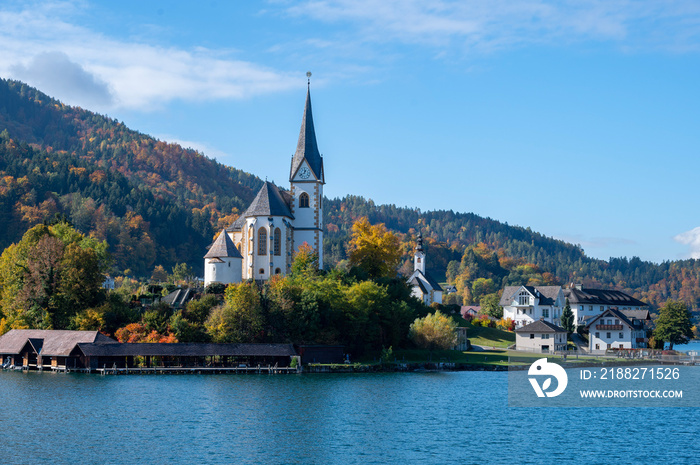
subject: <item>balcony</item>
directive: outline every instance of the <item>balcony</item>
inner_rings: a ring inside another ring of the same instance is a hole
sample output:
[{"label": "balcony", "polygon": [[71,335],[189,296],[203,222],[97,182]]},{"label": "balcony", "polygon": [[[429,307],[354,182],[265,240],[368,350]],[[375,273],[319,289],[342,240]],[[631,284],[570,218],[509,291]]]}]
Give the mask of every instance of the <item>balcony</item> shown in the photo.
[{"label": "balcony", "polygon": [[611,325],[599,324],[594,327],[598,330],[607,330],[612,331],[614,330],[619,331],[623,330],[623,325],[619,324],[620,325]]}]

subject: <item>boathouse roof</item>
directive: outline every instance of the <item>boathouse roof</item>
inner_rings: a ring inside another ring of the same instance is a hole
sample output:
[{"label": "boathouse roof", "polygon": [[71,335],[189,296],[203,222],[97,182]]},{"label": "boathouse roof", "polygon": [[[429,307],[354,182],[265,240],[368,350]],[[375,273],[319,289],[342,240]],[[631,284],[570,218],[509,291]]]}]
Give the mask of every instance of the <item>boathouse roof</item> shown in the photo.
[{"label": "boathouse roof", "polygon": [[116,344],[117,342],[110,338],[96,331],[45,330],[25,330],[13,329],[0,337],[0,354],[19,354],[28,342],[29,342],[34,349],[43,356],[68,356],[78,343],[98,343],[101,345],[107,345]]},{"label": "boathouse roof", "polygon": [[134,356],[178,356],[182,357],[193,356],[246,356],[269,357],[278,357],[295,356],[296,352],[292,344],[248,344],[186,343],[119,343],[113,344],[91,343],[79,343],[78,347],[84,356],[93,357]]}]

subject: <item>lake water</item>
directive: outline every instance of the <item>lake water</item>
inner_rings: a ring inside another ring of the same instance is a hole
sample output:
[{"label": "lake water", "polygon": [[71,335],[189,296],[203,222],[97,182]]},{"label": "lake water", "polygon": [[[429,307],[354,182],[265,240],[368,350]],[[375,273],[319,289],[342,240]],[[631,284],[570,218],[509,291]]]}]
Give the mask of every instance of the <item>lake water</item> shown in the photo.
[{"label": "lake water", "polygon": [[507,372],[402,373],[335,375],[155,375],[109,376],[70,374],[1,372],[2,406],[0,410],[0,463],[5,464],[227,464],[539,464],[556,463],[629,464],[652,463],[699,464],[700,412],[692,408],[513,408],[507,407]]},{"label": "lake water", "polygon": [[696,351],[700,353],[700,341],[696,340],[692,340],[687,344],[674,345],[674,350],[676,350],[682,352]]}]

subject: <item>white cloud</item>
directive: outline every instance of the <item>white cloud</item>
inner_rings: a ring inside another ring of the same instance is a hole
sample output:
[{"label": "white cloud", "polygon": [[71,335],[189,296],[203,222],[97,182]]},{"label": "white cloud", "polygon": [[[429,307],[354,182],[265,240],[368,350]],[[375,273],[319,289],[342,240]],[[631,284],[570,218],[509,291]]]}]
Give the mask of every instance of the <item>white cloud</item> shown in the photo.
[{"label": "white cloud", "polygon": [[677,235],[673,238],[675,241],[690,247],[690,258],[700,259],[700,226],[693,229],[682,233]]},{"label": "white cloud", "polygon": [[113,100],[110,90],[104,81],[82,68],[79,64],[72,62],[66,54],[61,52],[45,52],[34,56],[27,65],[17,64],[11,67],[12,74],[25,82],[31,82],[44,92],[50,95],[59,95],[68,103],[82,103],[95,107],[104,107],[112,104]]},{"label": "white cloud", "polygon": [[585,40],[616,41],[632,48],[667,49],[677,51],[696,50],[700,49],[700,3],[688,0],[643,0],[632,2],[626,0],[551,1],[539,0],[491,0],[487,1],[443,0],[430,1],[418,0],[309,0],[287,9],[291,15],[308,17],[328,23],[346,22],[355,25],[367,42],[388,41],[439,46],[454,46],[468,50],[487,52],[530,44],[558,44]]},{"label": "white cloud", "polygon": [[[3,50],[0,54],[0,75],[21,80],[48,92],[56,92],[53,96],[69,103],[87,106],[102,111],[117,107],[145,110],[160,106],[174,99],[197,101],[225,98],[238,99],[303,86],[303,73],[286,73],[254,63],[232,58],[230,52],[196,47],[188,50],[115,39],[89,29],[75,25],[62,17],[71,14],[71,3],[61,4],[45,2],[40,5],[32,5],[21,11],[0,10],[0,42]],[[76,81],[72,83],[67,82],[70,76]],[[49,83],[55,76],[58,82]]]}]

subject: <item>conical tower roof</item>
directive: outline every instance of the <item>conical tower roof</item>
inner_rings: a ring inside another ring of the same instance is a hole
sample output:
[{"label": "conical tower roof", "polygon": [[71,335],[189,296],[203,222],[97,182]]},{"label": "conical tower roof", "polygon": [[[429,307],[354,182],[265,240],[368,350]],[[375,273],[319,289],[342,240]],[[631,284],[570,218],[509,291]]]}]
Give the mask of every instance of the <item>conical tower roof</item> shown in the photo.
[{"label": "conical tower roof", "polygon": [[313,120],[310,96],[310,91],[307,87],[306,103],[296,151],[293,157],[290,172],[290,181],[292,181],[295,174],[305,158],[316,179],[324,183],[323,166],[323,161],[318,149]]},{"label": "conical tower roof", "polygon": [[203,258],[242,258],[242,256],[225,230],[223,230],[219,235],[207,253]]},{"label": "conical tower roof", "polygon": [[295,219],[290,209],[289,202],[284,195],[275,184],[265,181],[265,182],[250,205],[228,229],[228,231],[240,230],[245,223],[246,218],[257,216],[280,216]]}]

